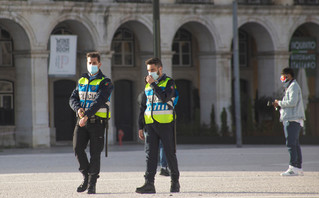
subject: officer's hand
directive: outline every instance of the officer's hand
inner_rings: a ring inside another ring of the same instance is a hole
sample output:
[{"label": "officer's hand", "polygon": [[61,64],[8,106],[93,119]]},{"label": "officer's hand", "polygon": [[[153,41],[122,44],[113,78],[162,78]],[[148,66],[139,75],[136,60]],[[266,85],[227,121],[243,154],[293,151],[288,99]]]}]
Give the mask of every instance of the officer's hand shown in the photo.
[{"label": "officer's hand", "polygon": [[78,113],[77,111],[79,118],[83,118],[84,114],[84,110],[85,109],[82,108],[78,109]]},{"label": "officer's hand", "polygon": [[276,100],[273,102],[273,104],[276,109],[279,105],[278,101],[279,102],[280,101]]},{"label": "officer's hand", "polygon": [[86,115],[85,117],[81,118],[79,122],[79,126],[81,127],[85,126],[86,122],[87,122],[88,118]]},{"label": "officer's hand", "polygon": [[146,78],[146,82],[150,84],[154,82],[155,82],[154,78],[150,75],[149,74]]},{"label": "officer's hand", "polygon": [[145,139],[143,130],[141,128],[138,132],[139,133],[139,137],[142,141],[143,140]]}]

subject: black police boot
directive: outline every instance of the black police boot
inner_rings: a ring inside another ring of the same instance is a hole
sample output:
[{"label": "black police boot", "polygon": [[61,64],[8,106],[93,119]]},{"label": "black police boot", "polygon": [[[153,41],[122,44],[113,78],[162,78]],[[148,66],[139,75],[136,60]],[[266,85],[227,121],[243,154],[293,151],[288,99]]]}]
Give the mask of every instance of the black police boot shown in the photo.
[{"label": "black police boot", "polygon": [[91,175],[89,176],[88,187],[88,194],[95,194],[96,192],[96,186],[97,178],[100,176],[96,175]]},{"label": "black police boot", "polygon": [[145,194],[151,194],[156,193],[155,189],[154,182],[150,182],[146,181],[144,185],[138,188],[136,188],[136,193]]},{"label": "black police boot", "polygon": [[77,188],[77,192],[83,192],[87,189],[88,185],[88,175],[86,174],[87,175],[83,175],[84,180],[83,181],[81,185]]},{"label": "black police boot", "polygon": [[170,192],[175,193],[176,192],[180,192],[180,185],[178,180],[173,180],[172,179],[171,184]]},{"label": "black police boot", "polygon": [[161,168],[160,173],[160,175],[165,176],[170,176],[170,174],[168,168],[167,167],[165,168]]}]

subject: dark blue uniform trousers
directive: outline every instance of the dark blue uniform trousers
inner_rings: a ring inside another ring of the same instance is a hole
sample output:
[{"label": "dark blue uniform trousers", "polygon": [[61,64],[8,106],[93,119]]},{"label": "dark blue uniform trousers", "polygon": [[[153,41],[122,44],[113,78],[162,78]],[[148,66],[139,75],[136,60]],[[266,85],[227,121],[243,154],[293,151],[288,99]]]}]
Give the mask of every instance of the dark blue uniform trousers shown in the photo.
[{"label": "dark blue uniform trousers", "polygon": [[[73,148],[77,159],[79,163],[79,170],[83,175],[87,175],[97,176],[100,172],[100,158],[104,145],[104,139],[105,125],[99,122],[95,123],[89,123],[89,119],[88,122],[84,127],[80,127],[77,122],[74,130],[73,141]],[[87,148],[88,142],[90,142],[90,162],[88,159],[85,149]]]},{"label": "dark blue uniform trousers", "polygon": [[147,124],[145,128],[146,129],[145,136],[145,143],[146,161],[147,167],[146,171],[145,176],[146,181],[153,182],[156,172],[158,160],[158,156],[159,142],[161,140],[163,145],[169,167],[171,171],[171,177],[173,181],[177,181],[179,178],[179,173],[177,160],[175,151],[174,134],[174,124],[172,123],[166,124],[154,123],[152,124]]}]

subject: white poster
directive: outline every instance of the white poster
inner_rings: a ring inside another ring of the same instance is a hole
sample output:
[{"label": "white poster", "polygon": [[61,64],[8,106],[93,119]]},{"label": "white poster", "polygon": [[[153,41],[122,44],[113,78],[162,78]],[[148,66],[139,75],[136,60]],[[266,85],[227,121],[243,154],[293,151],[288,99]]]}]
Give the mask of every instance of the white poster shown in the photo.
[{"label": "white poster", "polygon": [[49,71],[49,75],[75,75],[76,73],[76,62],[77,40],[77,36],[75,35],[52,35],[50,38],[50,58]]}]

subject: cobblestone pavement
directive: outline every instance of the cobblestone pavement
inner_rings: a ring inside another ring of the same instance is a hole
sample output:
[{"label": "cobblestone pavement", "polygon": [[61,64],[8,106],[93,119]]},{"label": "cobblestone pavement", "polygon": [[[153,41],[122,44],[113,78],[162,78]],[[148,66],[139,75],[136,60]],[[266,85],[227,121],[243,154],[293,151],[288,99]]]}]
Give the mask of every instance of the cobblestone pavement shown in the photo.
[{"label": "cobblestone pavement", "polygon": [[85,197],[192,197],[284,197],[319,197],[319,146],[302,146],[303,158],[303,168],[305,172],[305,176],[281,177],[279,174],[287,169],[289,157],[287,150],[284,145],[244,145],[241,149],[231,145],[178,145],[177,154],[181,176],[180,180],[181,188],[181,193],[169,193],[170,183],[170,178],[156,175],[155,185],[157,193],[150,195],[135,194],[135,188],[140,186],[144,183],[145,155],[142,144],[131,144],[122,146],[112,145],[109,149],[109,158],[102,157],[101,173],[97,185],[97,195],[91,195],[76,192],[76,188],[81,182],[81,176],[77,170],[78,165],[70,146],[53,147],[48,149],[5,149],[0,152],[0,198],[24,197],[28,198]]}]

